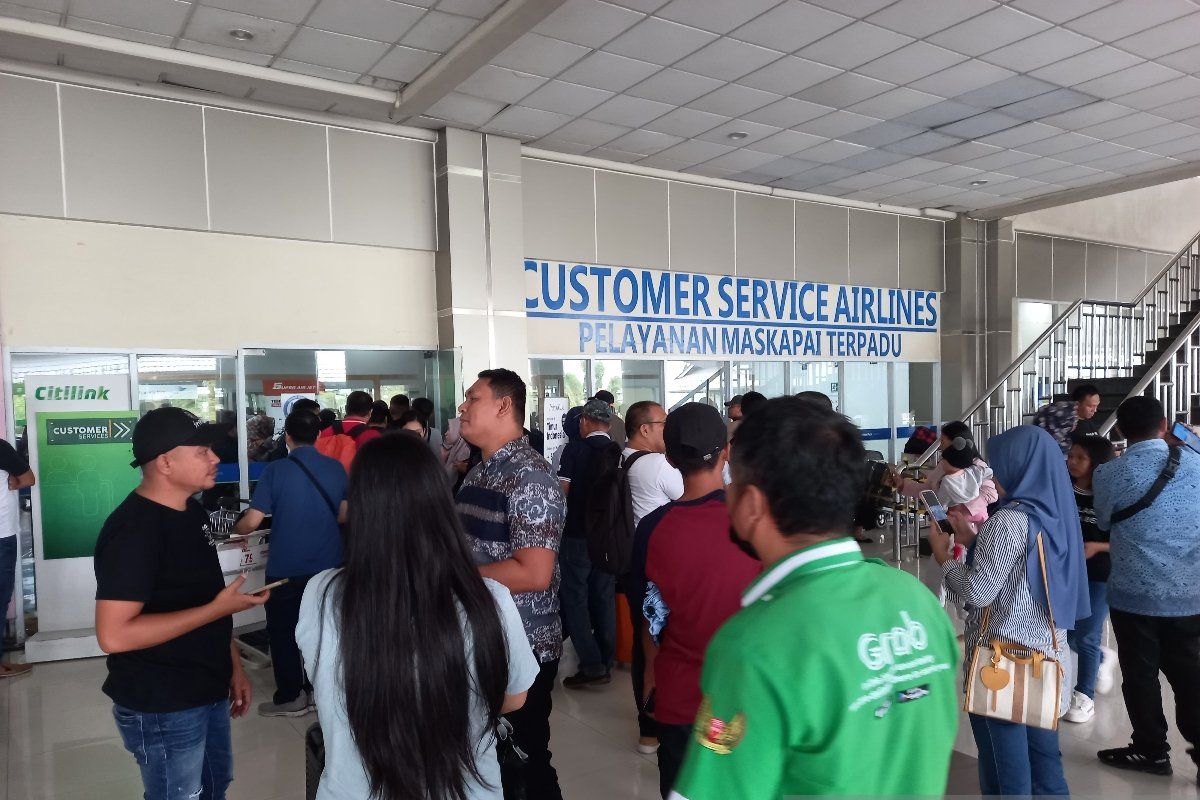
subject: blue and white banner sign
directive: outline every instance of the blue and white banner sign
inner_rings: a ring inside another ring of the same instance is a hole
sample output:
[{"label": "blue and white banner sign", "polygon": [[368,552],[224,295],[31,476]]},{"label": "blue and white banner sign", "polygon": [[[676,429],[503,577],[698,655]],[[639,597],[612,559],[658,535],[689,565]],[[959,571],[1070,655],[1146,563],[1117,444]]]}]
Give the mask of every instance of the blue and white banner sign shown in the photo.
[{"label": "blue and white banner sign", "polygon": [[940,297],[937,291],[870,287],[567,263],[526,259],[525,264],[529,351],[535,355],[792,360],[937,361],[940,356]]}]

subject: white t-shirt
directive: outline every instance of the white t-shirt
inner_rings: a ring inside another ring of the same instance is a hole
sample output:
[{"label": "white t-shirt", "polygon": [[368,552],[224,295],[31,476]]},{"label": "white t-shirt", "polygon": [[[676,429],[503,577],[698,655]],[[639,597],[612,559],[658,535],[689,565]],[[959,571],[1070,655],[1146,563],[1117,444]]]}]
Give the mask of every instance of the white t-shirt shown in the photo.
[{"label": "white t-shirt", "polygon": [[20,456],[8,441],[0,439],[0,538],[14,537],[19,530],[20,520],[20,508],[19,491],[9,491],[7,481],[10,476],[19,477],[30,470],[27,460]]},{"label": "white t-shirt", "polygon": [[[312,682],[326,749],[326,760],[317,795],[317,800],[362,800],[370,795],[369,782],[348,723],[341,667],[336,589],[330,592],[321,618],[321,600],[330,581],[339,570],[328,570],[315,576],[305,588],[296,633],[296,639]],[[529,690],[539,673],[539,665],[531,649],[518,611],[507,588],[491,579],[483,578],[495,601],[506,639],[509,673],[506,694],[517,694]],[[500,771],[495,750],[495,737],[484,732],[486,712],[478,695],[472,695],[470,737],[477,742],[476,764],[487,785],[481,785],[466,775],[467,797],[471,800],[502,800]],[[465,630],[469,669],[473,672],[470,633]],[[397,714],[406,713],[407,709],[394,709]]]},{"label": "white t-shirt", "polygon": [[[679,498],[684,490],[682,474],[669,464],[664,454],[651,452],[640,457],[629,470],[629,480],[635,526],[645,516],[664,505]],[[624,448],[623,456],[628,457],[638,451],[632,448]]]}]

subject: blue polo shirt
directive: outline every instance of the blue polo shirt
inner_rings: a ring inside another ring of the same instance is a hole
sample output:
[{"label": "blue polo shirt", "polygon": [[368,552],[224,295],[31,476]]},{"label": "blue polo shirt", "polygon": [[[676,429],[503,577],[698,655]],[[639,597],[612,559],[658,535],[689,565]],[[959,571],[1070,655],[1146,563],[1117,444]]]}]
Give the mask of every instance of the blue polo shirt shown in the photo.
[{"label": "blue polo shirt", "polygon": [[273,578],[309,576],[341,565],[343,560],[343,541],[336,517],[323,497],[295,460],[302,462],[310,470],[337,508],[346,496],[347,474],[339,461],[321,454],[313,446],[302,446],[293,450],[288,458],[270,462],[261,476],[251,500],[251,508],[273,516],[267,570],[267,574]]},{"label": "blue polo shirt", "polygon": [[1165,466],[1169,449],[1165,441],[1159,439],[1135,443],[1119,458],[1096,468],[1093,487],[1097,525],[1101,530],[1110,530],[1111,571],[1108,582],[1108,598],[1112,608],[1129,613],[1159,617],[1191,616],[1200,614],[1200,456],[1184,447],[1177,473],[1151,506],[1123,521],[1113,524],[1110,519],[1115,511],[1131,506],[1145,495]]}]

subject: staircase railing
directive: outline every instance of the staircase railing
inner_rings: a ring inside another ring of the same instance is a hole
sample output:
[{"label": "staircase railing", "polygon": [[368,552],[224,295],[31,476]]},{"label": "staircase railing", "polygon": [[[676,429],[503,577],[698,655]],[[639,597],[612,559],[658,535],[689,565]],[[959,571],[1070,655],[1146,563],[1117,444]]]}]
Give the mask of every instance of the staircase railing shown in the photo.
[{"label": "staircase railing", "polygon": [[[988,437],[1029,421],[1039,408],[1067,391],[1069,381],[1129,377],[1150,357],[1155,359],[1155,366],[1138,382],[1131,396],[1152,389],[1174,413],[1182,413],[1200,392],[1197,345],[1191,343],[1197,328],[1192,319],[1190,337],[1175,329],[1200,296],[1200,232],[1167,263],[1131,303],[1088,300],[1076,300],[960,415],[983,450]],[[1168,353],[1147,352],[1149,345],[1178,333]],[[923,465],[939,452],[935,443],[914,464]],[[1103,431],[1111,430],[1113,420],[1106,421]]]}]

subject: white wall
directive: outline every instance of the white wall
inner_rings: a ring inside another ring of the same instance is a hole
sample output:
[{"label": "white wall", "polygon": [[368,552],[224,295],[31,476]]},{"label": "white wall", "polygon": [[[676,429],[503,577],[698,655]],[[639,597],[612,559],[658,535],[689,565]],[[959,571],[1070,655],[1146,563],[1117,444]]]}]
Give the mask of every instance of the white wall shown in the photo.
[{"label": "white wall", "polygon": [[164,349],[231,349],[248,344],[368,345],[437,348],[434,255],[429,252],[8,215],[0,214],[0,323],[6,348],[53,346]]},{"label": "white wall", "polygon": [[1200,230],[1200,177],[1188,179],[1014,216],[1012,220],[1016,230],[1142,249],[1176,253]]}]

